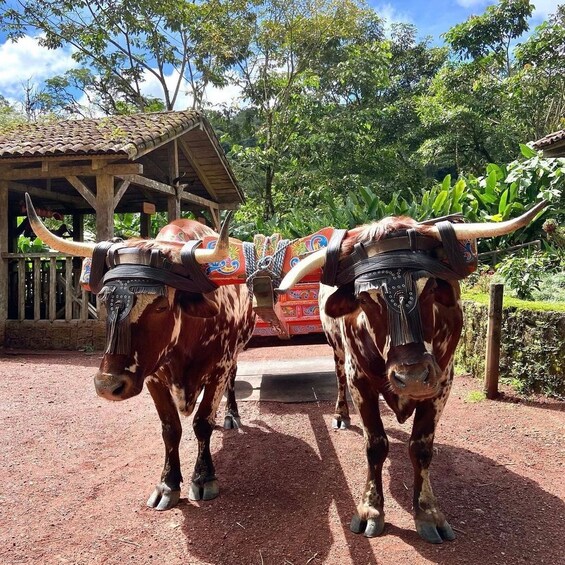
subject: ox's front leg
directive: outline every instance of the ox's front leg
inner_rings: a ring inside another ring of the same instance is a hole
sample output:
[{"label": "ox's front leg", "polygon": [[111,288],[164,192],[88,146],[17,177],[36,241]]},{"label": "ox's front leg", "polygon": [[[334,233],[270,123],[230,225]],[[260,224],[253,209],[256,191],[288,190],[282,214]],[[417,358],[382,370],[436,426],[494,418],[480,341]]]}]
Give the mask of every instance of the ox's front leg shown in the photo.
[{"label": "ox's front leg", "polygon": [[178,412],[167,386],[155,378],[150,378],[145,381],[156,407],[162,424],[162,435],[165,446],[165,462],[161,477],[161,482],[157,485],[147,501],[147,505],[158,510],[165,510],[174,507],[179,501],[181,492],[180,485],[182,478],[180,467],[179,448],[182,433],[182,429]]},{"label": "ox's front leg", "polygon": [[414,491],[413,506],[416,529],[421,538],[431,543],[442,543],[444,539],[451,541],[456,537],[440,508],[431,486],[429,468],[433,453],[433,445],[435,429],[441,410],[436,401],[431,400],[420,403],[417,407],[409,447],[410,456],[414,471]]},{"label": "ox's front leg", "polygon": [[198,443],[198,454],[189,491],[189,500],[211,500],[219,495],[219,487],[210,450],[210,439],[215,423],[215,415],[225,388],[227,374],[225,378],[217,379],[211,377],[204,390],[204,394],[194,418],[193,427]]},{"label": "ox's front leg", "polygon": [[364,428],[365,443],[368,468],[365,490],[361,501],[357,507],[357,514],[353,516],[350,526],[351,531],[355,533],[362,533],[367,537],[374,537],[380,535],[384,528],[384,499],[382,481],[382,471],[384,462],[388,454],[389,444],[382,422],[379,409],[378,394],[373,392],[368,385],[363,385],[364,391],[350,384],[351,391]]}]

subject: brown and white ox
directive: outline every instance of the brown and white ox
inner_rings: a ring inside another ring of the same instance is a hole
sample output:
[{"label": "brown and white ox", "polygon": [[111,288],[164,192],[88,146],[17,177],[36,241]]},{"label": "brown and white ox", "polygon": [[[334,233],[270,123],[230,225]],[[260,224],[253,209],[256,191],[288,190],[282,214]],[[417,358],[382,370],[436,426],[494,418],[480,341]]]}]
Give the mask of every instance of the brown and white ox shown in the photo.
[{"label": "brown and white ox", "polygon": [[[146,503],[157,510],[166,510],[176,505],[180,497],[182,479],[179,455],[179,446],[182,430],[179,415],[188,416],[194,411],[198,397],[202,396],[193,420],[193,428],[198,441],[198,454],[188,493],[191,500],[208,500],[218,496],[219,489],[210,450],[210,440],[218,407],[224,392],[228,389],[225,428],[240,425],[233,387],[237,366],[237,356],[252,335],[255,319],[246,285],[221,286],[206,294],[185,289],[184,267],[181,255],[182,245],[159,240],[159,236],[154,240],[129,240],[117,245],[119,249],[108,246],[108,256],[102,259],[108,264],[112,252],[122,264],[108,270],[101,282],[99,296],[107,305],[109,323],[106,351],[94,379],[97,395],[109,400],[124,400],[140,393],[145,382],[161,420],[165,452],[165,461],[160,480]],[[27,195],[28,216],[35,233],[46,243],[57,250],[77,256],[92,257],[95,252],[95,244],[71,242],[55,236],[40,222]],[[215,250],[192,249],[197,269],[203,264],[217,262],[225,256],[227,241],[227,227],[220,235]],[[189,220],[177,220],[174,225],[183,232],[187,240],[197,240],[216,233],[201,223]],[[137,265],[140,257],[149,259],[145,263],[158,265],[151,270],[145,265]]]},{"label": "brown and white ox", "polygon": [[346,380],[364,429],[368,472],[365,487],[350,526],[351,531],[370,537],[379,535],[384,529],[382,470],[388,451],[388,442],[379,411],[379,394],[383,397],[401,424],[415,414],[408,448],[414,472],[413,508],[416,528],[421,537],[432,544],[454,539],[455,535],[440,508],[431,486],[429,470],[433,452],[434,433],[450,391],[454,370],[453,356],[462,328],[462,312],[458,280],[471,272],[465,259],[473,259],[471,249],[459,243],[509,233],[527,224],[546,203],[541,203],[520,218],[496,224],[450,224],[451,236],[441,235],[439,225],[420,224],[409,218],[390,218],[351,230],[333,246],[330,259],[332,244],[301,261],[282,281],[278,291],[286,291],[314,269],[324,265],[324,277],[331,270],[334,287],[321,285],[319,302],[321,317],[326,336],[334,351],[338,381],[340,386],[334,425],[345,427],[349,417],[345,393]]}]

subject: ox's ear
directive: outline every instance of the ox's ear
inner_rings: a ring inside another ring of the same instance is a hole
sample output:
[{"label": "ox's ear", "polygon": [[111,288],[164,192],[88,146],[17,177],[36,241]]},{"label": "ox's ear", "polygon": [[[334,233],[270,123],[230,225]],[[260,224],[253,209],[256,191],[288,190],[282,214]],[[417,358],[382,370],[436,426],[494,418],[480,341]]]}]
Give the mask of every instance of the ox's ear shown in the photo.
[{"label": "ox's ear", "polygon": [[203,318],[210,318],[215,316],[219,313],[219,309],[216,303],[206,298],[203,294],[187,292],[177,292],[177,296],[176,299],[181,309],[189,316]]},{"label": "ox's ear", "polygon": [[342,287],[340,287],[329,296],[324,306],[324,310],[327,315],[332,318],[337,318],[351,313],[357,310],[360,305],[354,294],[352,284],[349,284]]}]

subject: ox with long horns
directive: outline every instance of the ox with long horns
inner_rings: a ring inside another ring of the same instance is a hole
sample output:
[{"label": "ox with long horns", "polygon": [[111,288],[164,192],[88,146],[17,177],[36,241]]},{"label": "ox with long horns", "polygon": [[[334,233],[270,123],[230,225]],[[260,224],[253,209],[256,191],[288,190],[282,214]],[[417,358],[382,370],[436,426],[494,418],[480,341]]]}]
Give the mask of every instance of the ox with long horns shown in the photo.
[{"label": "ox with long horns", "polygon": [[341,397],[337,403],[336,424],[344,426],[349,418],[344,392],[346,380],[364,429],[368,470],[366,484],[350,526],[351,531],[370,537],[379,535],[384,529],[382,470],[388,451],[388,441],[379,412],[379,393],[402,423],[415,414],[408,448],[414,472],[413,506],[416,529],[421,537],[432,544],[454,539],[455,535],[440,508],[431,486],[429,468],[433,452],[434,433],[450,391],[454,371],[453,356],[462,328],[462,313],[458,280],[470,274],[475,265],[474,239],[507,234],[529,223],[546,203],[540,203],[521,217],[501,223],[462,224],[445,221],[434,224],[418,223],[409,218],[389,218],[348,231],[336,231],[327,247],[307,257],[285,276],[278,290],[284,293],[314,269],[324,268],[320,293],[320,315],[328,341],[333,346]]},{"label": "ox with long horns", "polygon": [[[171,241],[159,235],[153,240],[132,240],[94,244],[68,241],[52,234],[37,217],[30,199],[26,193],[28,217],[37,236],[54,249],[76,256],[92,258],[90,286],[107,308],[107,346],[94,381],[97,394],[109,400],[124,400],[140,393],[145,382],[154,402],[162,424],[162,434],[165,446],[165,462],[160,480],[147,501],[147,505],[162,511],[178,504],[182,479],[179,455],[179,445],[182,431],[179,413],[188,416],[194,411],[200,393],[202,397],[193,420],[193,428],[198,441],[198,454],[189,490],[191,500],[212,499],[218,495],[219,489],[210,450],[210,439],[222,394],[228,389],[226,427],[238,426],[239,420],[233,387],[237,366],[237,355],[252,335],[255,319],[246,285],[219,286],[209,279],[203,270],[205,265],[216,263],[228,255],[227,223],[219,235],[206,226],[192,220],[177,220],[164,229],[176,231],[185,239],[184,243]],[[199,249],[199,240],[212,237],[218,241],[213,249]]]}]

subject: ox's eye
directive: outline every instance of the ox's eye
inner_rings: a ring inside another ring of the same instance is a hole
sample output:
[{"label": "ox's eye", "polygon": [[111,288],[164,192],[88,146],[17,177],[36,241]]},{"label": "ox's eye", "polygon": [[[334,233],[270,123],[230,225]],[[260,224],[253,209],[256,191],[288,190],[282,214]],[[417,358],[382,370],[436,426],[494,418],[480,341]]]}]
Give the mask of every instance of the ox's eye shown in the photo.
[{"label": "ox's eye", "polygon": [[164,297],[159,297],[153,304],[152,310],[156,313],[162,313],[168,310],[169,304],[168,305],[168,300]]}]

